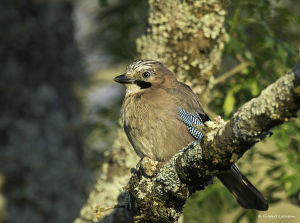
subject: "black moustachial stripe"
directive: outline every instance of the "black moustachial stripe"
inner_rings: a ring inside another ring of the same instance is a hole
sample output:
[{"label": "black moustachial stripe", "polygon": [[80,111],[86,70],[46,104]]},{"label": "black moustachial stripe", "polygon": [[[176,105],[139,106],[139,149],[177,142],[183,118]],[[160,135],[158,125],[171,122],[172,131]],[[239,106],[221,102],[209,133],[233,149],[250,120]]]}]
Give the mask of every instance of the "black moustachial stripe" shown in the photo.
[{"label": "black moustachial stripe", "polygon": [[136,84],[139,86],[140,86],[141,89],[149,88],[153,85],[149,82],[148,82],[140,80],[136,80],[135,83]]}]

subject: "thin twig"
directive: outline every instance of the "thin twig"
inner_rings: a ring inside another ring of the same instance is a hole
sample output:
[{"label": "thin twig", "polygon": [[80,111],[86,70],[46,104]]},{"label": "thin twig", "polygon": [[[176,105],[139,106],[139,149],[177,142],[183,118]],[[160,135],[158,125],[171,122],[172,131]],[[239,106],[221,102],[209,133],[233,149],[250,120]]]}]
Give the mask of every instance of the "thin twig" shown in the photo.
[{"label": "thin twig", "polygon": [[145,218],[144,216],[135,216],[133,220],[134,222],[139,221]]},{"label": "thin twig", "polygon": [[219,77],[217,78],[213,81],[213,85],[217,85],[225,81],[225,80],[239,72],[250,65],[251,63],[246,61],[244,62],[243,62],[227,72],[226,72]]},{"label": "thin twig", "polygon": [[117,208],[125,208],[129,205],[123,204],[124,205],[117,204],[116,205],[109,207],[104,208],[100,208],[100,209],[102,212]]},{"label": "thin twig", "polygon": [[102,211],[103,212],[113,209],[118,208],[125,208],[129,205],[123,204],[117,204],[115,205],[110,207],[102,208],[99,206],[96,207],[95,212],[97,215],[97,219],[100,219],[102,215]]}]

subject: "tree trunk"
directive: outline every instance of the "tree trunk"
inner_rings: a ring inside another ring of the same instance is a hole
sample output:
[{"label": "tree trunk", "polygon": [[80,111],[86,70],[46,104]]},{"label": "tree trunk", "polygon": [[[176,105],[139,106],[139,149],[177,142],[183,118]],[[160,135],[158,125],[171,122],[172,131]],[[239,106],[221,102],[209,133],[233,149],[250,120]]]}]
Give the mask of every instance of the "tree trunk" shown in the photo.
[{"label": "tree trunk", "polygon": [[1,104],[0,125],[0,194],[0,222],[71,222],[78,214],[85,198],[86,189],[90,179],[83,157],[83,146],[84,134],[80,117],[81,109],[74,87],[84,81],[84,77],[80,64],[80,58],[73,39],[72,2],[68,1],[1,0],[0,6],[0,40],[1,44],[0,57],[0,87],[1,91],[0,100]]}]

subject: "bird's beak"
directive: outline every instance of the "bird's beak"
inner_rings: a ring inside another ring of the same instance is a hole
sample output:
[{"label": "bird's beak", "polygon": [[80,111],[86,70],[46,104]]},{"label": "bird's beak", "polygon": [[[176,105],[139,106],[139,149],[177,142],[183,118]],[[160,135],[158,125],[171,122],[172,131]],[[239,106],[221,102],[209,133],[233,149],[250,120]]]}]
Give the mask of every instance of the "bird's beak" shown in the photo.
[{"label": "bird's beak", "polygon": [[136,80],[134,78],[130,78],[126,77],[123,73],[122,75],[120,75],[114,78],[114,82],[115,81],[122,84],[133,84]]}]

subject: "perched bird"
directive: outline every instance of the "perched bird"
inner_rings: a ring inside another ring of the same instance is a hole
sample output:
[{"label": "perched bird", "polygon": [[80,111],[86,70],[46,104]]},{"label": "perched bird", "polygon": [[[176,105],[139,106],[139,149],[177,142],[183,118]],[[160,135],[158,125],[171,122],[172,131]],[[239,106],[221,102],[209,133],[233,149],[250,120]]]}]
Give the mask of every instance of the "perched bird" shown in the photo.
[{"label": "perched bird", "polygon": [[[121,116],[126,134],[136,153],[142,158],[145,156],[157,161],[167,161],[179,150],[186,146],[193,141],[202,137],[202,133],[195,127],[202,125],[205,122],[210,120],[204,111],[197,96],[188,85],[178,81],[171,71],[166,68],[163,64],[157,61],[149,60],[138,60],[129,65],[126,69],[126,73],[115,77],[114,81],[126,85],[126,92],[121,111]],[[239,170],[235,164],[229,169],[217,176],[234,196],[242,207],[250,209],[264,210],[268,210],[268,205],[261,194]]]}]

